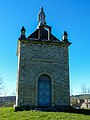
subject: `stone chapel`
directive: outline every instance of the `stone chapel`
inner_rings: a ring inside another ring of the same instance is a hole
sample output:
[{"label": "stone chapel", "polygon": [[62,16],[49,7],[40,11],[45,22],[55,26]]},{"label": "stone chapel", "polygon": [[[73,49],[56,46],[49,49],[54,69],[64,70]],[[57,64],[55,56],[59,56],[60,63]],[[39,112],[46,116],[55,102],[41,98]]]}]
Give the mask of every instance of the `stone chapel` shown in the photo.
[{"label": "stone chapel", "polygon": [[60,109],[64,108],[65,109],[69,107],[70,105],[70,96],[69,77],[69,55],[68,48],[71,43],[68,40],[68,35],[66,31],[64,32],[62,40],[60,40],[51,33],[52,26],[51,28],[48,24],[47,26],[45,14],[42,7],[38,15],[38,25],[35,31],[27,37],[26,37],[25,33],[26,31],[24,27],[22,27],[21,31],[21,35],[19,39],[18,40],[18,46],[17,50],[18,62],[18,72],[17,79],[16,98],[16,102],[15,109],[18,110],[30,109],[43,108],[53,108]]}]

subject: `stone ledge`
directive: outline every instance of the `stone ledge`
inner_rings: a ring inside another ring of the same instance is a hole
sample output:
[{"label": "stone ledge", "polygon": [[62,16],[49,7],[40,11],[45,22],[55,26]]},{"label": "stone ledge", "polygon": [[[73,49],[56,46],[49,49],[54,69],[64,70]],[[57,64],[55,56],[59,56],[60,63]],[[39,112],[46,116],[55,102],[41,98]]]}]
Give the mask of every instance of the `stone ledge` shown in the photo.
[{"label": "stone ledge", "polygon": [[51,107],[39,107],[27,106],[24,106],[20,107],[13,107],[15,108],[15,112],[20,111],[27,110],[40,111],[53,112],[51,111],[56,112],[67,112],[72,110],[72,107],[70,106],[65,106]]}]

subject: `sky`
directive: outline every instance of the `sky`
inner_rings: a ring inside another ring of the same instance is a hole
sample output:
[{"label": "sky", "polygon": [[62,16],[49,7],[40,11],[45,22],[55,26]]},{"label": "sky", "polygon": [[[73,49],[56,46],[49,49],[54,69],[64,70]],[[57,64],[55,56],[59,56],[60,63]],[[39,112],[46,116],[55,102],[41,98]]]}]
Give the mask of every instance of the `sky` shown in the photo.
[{"label": "sky", "polygon": [[70,82],[71,94],[75,95],[77,94],[81,94],[82,92],[81,85],[85,83],[86,87],[90,87],[90,37],[90,0],[0,0],[0,74],[3,78],[3,80],[7,89],[7,95],[12,95],[12,92],[15,91],[16,87],[17,71],[17,58],[16,54],[18,38],[20,37],[20,31],[22,26],[24,26],[26,30],[26,36],[30,35],[34,30],[36,30],[38,24],[37,20],[37,16],[40,9],[43,6],[46,17],[46,23],[52,27],[52,32],[55,36],[61,40],[63,32],[66,30],[68,34],[68,38],[70,42],[72,42],[71,46],[69,48],[69,60],[70,78]]}]

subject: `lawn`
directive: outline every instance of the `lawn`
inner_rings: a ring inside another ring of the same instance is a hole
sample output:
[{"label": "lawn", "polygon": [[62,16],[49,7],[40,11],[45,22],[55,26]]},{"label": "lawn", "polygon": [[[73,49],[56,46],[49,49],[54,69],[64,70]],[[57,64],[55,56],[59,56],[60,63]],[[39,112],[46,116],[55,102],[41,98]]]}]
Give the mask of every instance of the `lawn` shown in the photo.
[{"label": "lawn", "polygon": [[[90,120],[90,114],[86,115],[83,113],[79,114],[81,113],[77,114],[79,113],[73,113],[59,112],[47,112],[33,111],[32,110],[28,111],[22,111],[14,112],[14,108],[10,107],[1,107],[0,110],[0,120]],[[88,111],[89,113],[90,111],[90,110]]]}]

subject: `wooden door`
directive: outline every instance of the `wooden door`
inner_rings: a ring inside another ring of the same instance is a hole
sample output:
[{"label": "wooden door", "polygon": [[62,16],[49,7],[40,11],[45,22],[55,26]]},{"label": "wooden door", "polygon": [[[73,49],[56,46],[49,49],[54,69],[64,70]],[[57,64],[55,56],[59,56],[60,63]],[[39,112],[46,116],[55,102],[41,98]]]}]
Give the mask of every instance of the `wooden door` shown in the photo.
[{"label": "wooden door", "polygon": [[51,82],[50,78],[46,75],[42,75],[42,77],[41,75],[38,81],[38,105],[41,106],[50,106],[51,102]]}]

